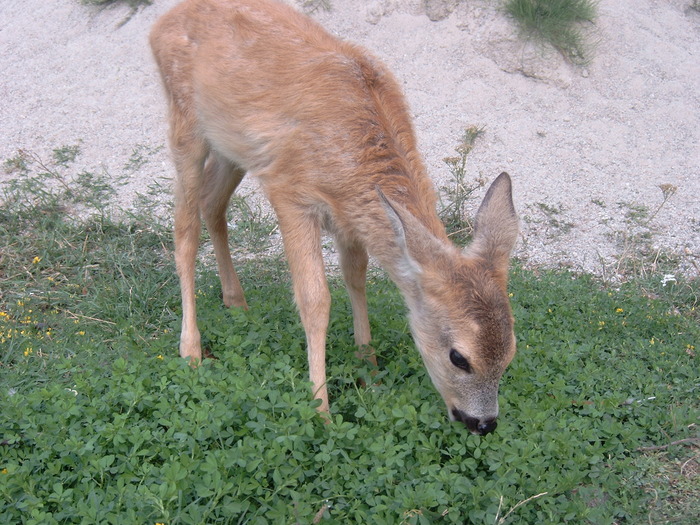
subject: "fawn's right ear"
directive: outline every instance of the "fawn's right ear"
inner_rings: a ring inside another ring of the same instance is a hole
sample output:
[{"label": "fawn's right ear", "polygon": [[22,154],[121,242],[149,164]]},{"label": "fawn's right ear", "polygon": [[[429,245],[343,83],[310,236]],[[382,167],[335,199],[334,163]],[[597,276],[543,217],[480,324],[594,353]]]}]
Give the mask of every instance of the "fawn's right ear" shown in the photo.
[{"label": "fawn's right ear", "polygon": [[424,268],[430,266],[432,261],[440,255],[445,253],[447,248],[443,242],[439,239],[418,219],[402,205],[389,199],[377,185],[376,190],[393,231],[395,244],[399,251],[396,266],[399,273],[397,277],[410,280],[415,283],[423,272]]},{"label": "fawn's right ear", "polygon": [[506,271],[511,253],[516,242],[519,230],[519,221],[512,201],[512,186],[510,176],[504,171],[495,180],[489,188],[480,206],[475,219],[474,234],[473,241],[467,250],[468,255],[477,255],[492,263],[493,267],[498,271]]},{"label": "fawn's right ear", "polygon": [[400,214],[398,205],[392,204],[377,185],[376,190],[380,198],[380,201],[388,218],[394,234],[394,239],[399,250],[399,256],[397,262],[397,268],[401,278],[415,281],[422,272],[421,268],[419,264],[410,253],[406,236],[406,228]]}]

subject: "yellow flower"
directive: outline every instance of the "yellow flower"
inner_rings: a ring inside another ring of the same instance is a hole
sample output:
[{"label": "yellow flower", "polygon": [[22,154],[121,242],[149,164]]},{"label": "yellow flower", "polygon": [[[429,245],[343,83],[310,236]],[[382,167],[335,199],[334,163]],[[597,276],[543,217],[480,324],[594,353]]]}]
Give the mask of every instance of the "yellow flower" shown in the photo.
[{"label": "yellow flower", "polygon": [[158,355],[157,358],[157,359],[162,360],[163,360],[163,356],[162,355]]},{"label": "yellow flower", "polygon": [[82,336],[86,335],[85,334],[85,331],[82,331],[82,330],[77,333]]},{"label": "yellow flower", "polygon": [[8,472],[7,468],[3,468],[0,472],[0,473],[4,474],[8,474]]},{"label": "yellow flower", "polygon": [[28,347],[24,352],[24,356],[26,357],[33,353],[33,349],[30,347]]},{"label": "yellow flower", "polygon": [[653,345],[655,344],[655,339],[653,336],[650,341],[650,344]]},{"label": "yellow flower", "polygon": [[39,263],[42,260],[41,257],[35,256],[32,261],[35,265]]},{"label": "yellow flower", "polygon": [[616,313],[623,313],[624,311],[625,310],[621,308],[617,308],[616,311]]}]

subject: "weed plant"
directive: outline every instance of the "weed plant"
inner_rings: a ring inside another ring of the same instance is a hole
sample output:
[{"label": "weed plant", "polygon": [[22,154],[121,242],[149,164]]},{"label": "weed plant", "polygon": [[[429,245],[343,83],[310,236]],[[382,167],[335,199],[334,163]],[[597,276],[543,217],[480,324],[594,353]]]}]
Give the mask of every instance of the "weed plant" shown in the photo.
[{"label": "weed plant", "polygon": [[574,63],[584,64],[590,60],[590,45],[581,27],[581,23],[593,23],[597,15],[597,2],[593,0],[507,0],[505,4],[506,12],[516,20],[524,32],[550,44],[560,51],[563,55]]},{"label": "weed plant", "polygon": [[137,144],[134,148],[128,162],[124,165],[124,170],[133,173],[140,169],[150,161],[152,156],[161,150],[163,146],[154,147],[147,144]]},{"label": "weed plant", "polygon": [[[211,268],[199,267],[197,298],[203,345],[216,356],[191,369],[177,354],[180,315],[179,290],[174,270],[170,227],[145,213],[120,218],[99,206],[101,190],[85,177],[69,196],[61,184],[42,185],[30,162],[4,190],[0,218],[0,419],[0,523],[46,524],[93,523],[363,523],[384,524],[475,523],[581,524],[648,523],[696,524],[700,507],[698,342],[700,329],[694,315],[697,301],[671,305],[661,284],[644,294],[634,282],[607,290],[591,277],[514,268],[510,284],[519,352],[502,380],[498,431],[479,438],[449,420],[410,337],[401,297],[382,273],[372,273],[368,284],[370,316],[380,368],[378,376],[354,358],[350,305],[339,281],[332,279],[333,309],[328,341],[328,372],[333,420],[325,425],[317,414],[308,379],[303,333],[293,303],[287,275],[277,263],[246,266],[241,273],[250,311],[222,308],[218,280]],[[82,196],[84,212],[74,216],[75,195]],[[358,377],[374,387],[359,387]]]},{"label": "weed plant", "polygon": [[251,199],[243,196],[233,195],[229,210],[230,236],[232,246],[239,250],[245,250],[256,253],[268,249],[271,244],[271,237],[277,230],[277,224],[272,214],[258,205],[251,204]]},{"label": "weed plant", "polygon": [[134,10],[138,9],[139,7],[151,5],[153,2],[153,0],[81,0],[81,3],[88,5],[92,5],[101,7],[105,7],[110,5],[119,4],[126,4]]},{"label": "weed plant", "polygon": [[464,130],[461,142],[455,149],[457,155],[443,159],[450,171],[451,178],[450,183],[440,188],[440,217],[446,228],[447,233],[456,244],[463,246],[467,244],[472,235],[474,227],[473,220],[469,212],[473,204],[474,194],[477,190],[484,186],[486,181],[482,178],[478,178],[473,181],[467,180],[467,157],[473,149],[475,142],[484,132],[484,127],[470,126]]},{"label": "weed plant", "polygon": [[117,24],[117,27],[121,27],[130,21],[132,17],[136,14],[139,9],[152,4],[154,0],[81,0],[81,4],[95,6],[100,9],[109,7],[111,6],[126,5],[130,7],[130,11],[124,19]]},{"label": "weed plant", "polygon": [[670,184],[659,184],[663,197],[661,203],[652,211],[647,205],[627,202],[618,202],[618,206],[624,213],[624,228],[611,232],[610,237],[617,245],[620,251],[616,264],[615,271],[616,275],[633,276],[638,278],[647,279],[658,273],[667,274],[674,271],[678,264],[678,258],[670,255],[654,245],[654,238],[658,230],[654,222],[655,218],[667,203],[676,193],[677,187]]},{"label": "weed plant", "polygon": [[566,219],[566,208],[561,204],[550,204],[543,202],[537,202],[529,206],[534,213],[531,215],[525,215],[522,219],[526,222],[540,225],[546,230],[548,238],[555,238],[568,233],[574,228],[574,224]]},{"label": "weed plant", "polygon": [[310,13],[314,13],[320,9],[327,11],[331,9],[331,0],[303,0],[300,2],[300,6],[304,12]]}]

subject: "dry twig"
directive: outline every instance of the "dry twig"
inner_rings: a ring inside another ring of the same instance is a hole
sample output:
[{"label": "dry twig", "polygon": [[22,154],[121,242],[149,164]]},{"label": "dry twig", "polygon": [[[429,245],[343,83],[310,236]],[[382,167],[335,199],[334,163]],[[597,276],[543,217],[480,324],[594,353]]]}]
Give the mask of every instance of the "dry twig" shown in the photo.
[{"label": "dry twig", "polygon": [[663,445],[643,447],[638,447],[635,451],[645,451],[664,450],[672,446],[683,444],[694,444],[700,442],[700,438],[687,438],[679,440]]}]

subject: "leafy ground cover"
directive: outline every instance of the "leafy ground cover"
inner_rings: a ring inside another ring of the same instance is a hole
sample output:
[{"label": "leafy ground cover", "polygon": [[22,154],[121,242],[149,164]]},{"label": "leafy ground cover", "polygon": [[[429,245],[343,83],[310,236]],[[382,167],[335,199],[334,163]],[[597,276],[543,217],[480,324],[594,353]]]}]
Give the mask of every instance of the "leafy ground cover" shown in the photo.
[{"label": "leafy ground cover", "polygon": [[[110,183],[95,175],[64,176],[70,163],[61,149],[51,164],[20,156],[5,165],[17,174],[4,191],[0,213],[0,458],[0,523],[69,523],[480,523],[558,524],[563,523],[698,523],[700,503],[699,393],[697,283],[651,279],[607,288],[593,278],[561,271],[533,271],[516,265],[510,285],[520,351],[501,382],[501,419],[497,431],[481,438],[450,422],[411,341],[400,295],[381,272],[372,273],[369,284],[370,315],[381,370],[375,378],[353,358],[351,311],[341,284],[334,279],[328,369],[333,417],[326,426],[316,413],[308,382],[303,332],[293,305],[284,264],[274,256],[248,262],[240,271],[251,309],[246,312],[222,307],[217,276],[206,263],[198,276],[200,325],[206,347],[216,356],[194,370],[178,357],[179,291],[174,272],[170,227],[147,212],[127,213],[108,209]],[[357,377],[365,377],[371,388],[358,387]]]}]

